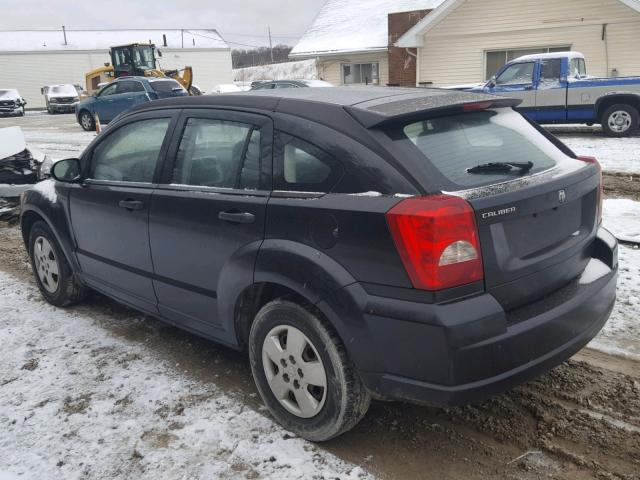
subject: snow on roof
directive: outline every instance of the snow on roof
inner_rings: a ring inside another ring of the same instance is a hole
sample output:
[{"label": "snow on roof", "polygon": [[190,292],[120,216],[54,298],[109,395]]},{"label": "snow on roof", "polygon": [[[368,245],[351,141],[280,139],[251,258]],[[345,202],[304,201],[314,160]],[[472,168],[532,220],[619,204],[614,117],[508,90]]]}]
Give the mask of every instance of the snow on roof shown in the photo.
[{"label": "snow on roof", "polygon": [[436,8],[444,0],[327,0],[314,21],[291,52],[290,56],[311,56],[351,52],[362,52],[386,50],[388,46],[388,14],[392,13]]},{"label": "snow on roof", "polygon": [[[395,44],[395,46],[405,48],[419,47],[423,46],[423,36],[451,13],[464,3],[467,0],[445,0],[436,8],[434,12],[425,17],[403,35]],[[618,0],[633,10],[640,13],[640,0]]]},{"label": "snow on roof", "polygon": [[[57,51],[102,50],[106,50],[110,47],[132,43],[146,43],[150,41],[160,48],[172,48],[221,49],[228,49],[229,47],[216,30],[165,30],[161,29],[145,30],[66,30],[67,44],[65,46],[63,31],[59,30],[30,30],[0,31],[0,52]],[[163,35],[166,35],[167,47],[163,47]]]}]

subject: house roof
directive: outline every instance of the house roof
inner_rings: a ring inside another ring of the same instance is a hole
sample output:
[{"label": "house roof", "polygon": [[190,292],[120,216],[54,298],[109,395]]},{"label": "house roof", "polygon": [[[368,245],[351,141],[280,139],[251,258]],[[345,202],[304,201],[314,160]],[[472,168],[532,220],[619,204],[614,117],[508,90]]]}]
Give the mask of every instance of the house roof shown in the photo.
[{"label": "house roof", "polygon": [[[444,0],[435,10],[425,17],[413,27],[406,32],[395,44],[397,47],[408,48],[422,46],[422,37],[430,30],[467,0]],[[617,0],[619,1],[632,9],[640,13],[640,0]]]},{"label": "house roof", "polygon": [[388,14],[392,13],[436,8],[444,0],[327,0],[314,21],[293,49],[290,56],[295,57],[308,57],[346,53],[387,51],[388,45]]},{"label": "house roof", "polygon": [[[65,46],[63,31],[59,30],[22,30],[0,31],[0,52],[23,52],[107,50],[112,46],[122,45],[132,43],[146,43],[150,41],[160,48],[177,48],[202,49],[229,49],[229,47],[216,30],[147,29],[143,30],[66,30],[67,43]],[[167,40],[167,46],[163,47],[163,34]]]}]

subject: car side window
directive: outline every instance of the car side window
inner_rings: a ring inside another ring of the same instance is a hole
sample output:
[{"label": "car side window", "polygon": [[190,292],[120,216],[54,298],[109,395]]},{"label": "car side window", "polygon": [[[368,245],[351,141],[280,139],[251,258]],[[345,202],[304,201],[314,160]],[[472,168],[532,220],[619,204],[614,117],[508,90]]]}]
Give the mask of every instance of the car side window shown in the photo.
[{"label": "car side window", "polygon": [[125,81],[127,80],[118,82],[117,90],[117,94],[137,92],[140,91],[144,91],[144,87],[142,85],[139,81]]},{"label": "car side window", "polygon": [[177,154],[171,184],[225,188],[257,189],[259,185],[261,149],[261,134],[258,128],[249,124],[215,119],[189,118],[185,127]]},{"label": "car side window", "polygon": [[294,88],[298,88],[298,86],[290,83],[277,83],[279,84],[275,84],[275,89],[283,89]]},{"label": "car side window", "polygon": [[276,143],[277,153],[274,180],[274,189],[285,191],[315,192],[328,193],[340,179],[344,172],[342,165],[321,149],[299,138],[280,132],[276,132]]},{"label": "car side window", "polygon": [[142,120],[125,125],[110,133],[93,151],[89,178],[95,180],[146,183],[152,183],[157,162],[170,122],[169,118]]},{"label": "car side window", "polygon": [[556,84],[560,82],[561,74],[561,69],[562,61],[559,57],[555,59],[546,59],[541,61],[540,82],[544,84]]},{"label": "car side window", "polygon": [[117,83],[114,83],[104,88],[99,94],[100,97],[102,97],[111,95],[115,94],[118,87]]},{"label": "car side window", "polygon": [[496,78],[496,85],[508,85],[533,84],[533,75],[535,64],[536,63],[531,62],[527,63],[521,63],[512,65],[509,67]]}]

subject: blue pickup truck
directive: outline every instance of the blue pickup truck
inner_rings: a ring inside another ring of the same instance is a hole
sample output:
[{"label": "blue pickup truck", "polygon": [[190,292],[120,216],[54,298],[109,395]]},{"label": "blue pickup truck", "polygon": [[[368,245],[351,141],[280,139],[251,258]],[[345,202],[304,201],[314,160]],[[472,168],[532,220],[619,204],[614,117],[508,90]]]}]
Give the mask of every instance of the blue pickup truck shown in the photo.
[{"label": "blue pickup truck", "polygon": [[629,136],[638,130],[640,111],[640,77],[593,78],[587,75],[584,55],[576,52],[561,52],[548,54],[531,55],[518,58],[502,67],[486,85],[467,90],[520,98],[524,102],[517,108],[520,112],[539,123],[548,124],[601,124],[605,134],[614,137]]}]

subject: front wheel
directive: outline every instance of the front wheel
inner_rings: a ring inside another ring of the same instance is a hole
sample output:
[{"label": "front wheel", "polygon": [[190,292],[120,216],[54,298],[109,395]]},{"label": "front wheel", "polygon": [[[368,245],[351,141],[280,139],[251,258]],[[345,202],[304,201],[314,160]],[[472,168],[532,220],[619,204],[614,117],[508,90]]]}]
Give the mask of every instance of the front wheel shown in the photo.
[{"label": "front wheel", "polygon": [[79,282],[64,255],[56,239],[48,225],[42,221],[37,221],[31,228],[29,236],[29,255],[36,282],[42,294],[50,304],[60,307],[69,306],[84,300],[89,290]]},{"label": "front wheel", "polygon": [[611,137],[622,137],[629,136],[638,129],[639,121],[639,114],[637,109],[632,106],[623,104],[616,104],[606,109],[602,116],[602,125],[605,135]]},{"label": "front wheel", "polygon": [[354,427],[367,412],[370,402],[370,396],[348,356],[340,340],[327,323],[311,310],[289,301],[276,300],[267,304],[259,311],[251,328],[249,342],[251,367],[257,388],[265,404],[273,416],[284,428],[310,441],[326,441],[338,436]]},{"label": "front wheel", "polygon": [[86,110],[83,110],[80,114],[80,123],[82,127],[85,131],[95,131],[96,126],[95,124],[95,120],[92,114]]}]

